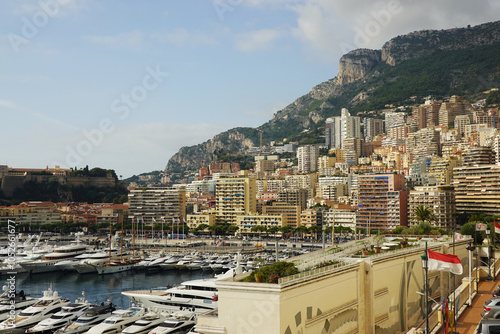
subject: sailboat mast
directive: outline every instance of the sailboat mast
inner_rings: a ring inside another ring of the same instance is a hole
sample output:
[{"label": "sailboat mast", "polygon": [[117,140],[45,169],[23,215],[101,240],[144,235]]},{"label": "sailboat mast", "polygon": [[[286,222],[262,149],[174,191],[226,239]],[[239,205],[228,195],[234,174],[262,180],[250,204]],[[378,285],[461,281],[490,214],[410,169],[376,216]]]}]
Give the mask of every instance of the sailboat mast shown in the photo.
[{"label": "sailboat mast", "polygon": [[112,239],[112,224],[110,219],[110,224],[109,245],[109,257],[108,264],[112,263],[111,262],[111,255]]},{"label": "sailboat mast", "polygon": [[122,221],[121,229],[120,242],[120,260],[123,261],[123,219]]},{"label": "sailboat mast", "polygon": [[135,237],[134,222],[134,217],[132,217],[132,227],[133,243],[133,255],[135,258]]}]

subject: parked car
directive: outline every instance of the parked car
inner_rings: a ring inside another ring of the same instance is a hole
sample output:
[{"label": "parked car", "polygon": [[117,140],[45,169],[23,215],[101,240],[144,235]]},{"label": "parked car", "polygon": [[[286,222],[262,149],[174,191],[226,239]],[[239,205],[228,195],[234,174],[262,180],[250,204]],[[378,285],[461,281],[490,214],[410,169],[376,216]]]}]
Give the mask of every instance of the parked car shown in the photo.
[{"label": "parked car", "polygon": [[495,297],[499,297],[500,295],[500,285],[495,289],[497,290],[493,291],[492,296]]},{"label": "parked car", "polygon": [[496,334],[500,333],[500,319],[482,319],[478,327],[477,333],[480,334]]},{"label": "parked car", "polygon": [[483,319],[493,319],[499,317],[500,317],[500,298],[498,297],[493,297],[484,304],[483,308],[484,308],[482,316],[483,316]]}]

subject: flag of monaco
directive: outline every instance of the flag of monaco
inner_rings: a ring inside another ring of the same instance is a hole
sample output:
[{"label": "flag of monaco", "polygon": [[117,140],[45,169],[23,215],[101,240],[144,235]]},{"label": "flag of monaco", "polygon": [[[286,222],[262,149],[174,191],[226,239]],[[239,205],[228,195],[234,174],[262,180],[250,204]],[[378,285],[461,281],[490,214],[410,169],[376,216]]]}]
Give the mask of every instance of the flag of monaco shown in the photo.
[{"label": "flag of monaco", "polygon": [[494,224],[495,229],[495,233],[496,233],[500,234],[500,224],[495,221]]},{"label": "flag of monaco", "polygon": [[460,276],[463,272],[463,268],[460,260],[457,255],[448,254],[444,254],[438,253],[427,249],[428,255],[428,270],[447,271]]}]

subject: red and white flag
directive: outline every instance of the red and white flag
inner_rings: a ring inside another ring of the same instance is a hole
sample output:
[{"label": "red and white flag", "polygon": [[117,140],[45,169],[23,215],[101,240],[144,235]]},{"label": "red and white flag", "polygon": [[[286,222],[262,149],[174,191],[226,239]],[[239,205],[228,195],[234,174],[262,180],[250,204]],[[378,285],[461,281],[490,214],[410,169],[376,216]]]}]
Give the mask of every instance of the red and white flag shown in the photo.
[{"label": "red and white flag", "polygon": [[428,256],[428,270],[432,270],[445,271],[450,272],[457,275],[461,275],[463,272],[463,268],[460,260],[457,255],[437,253],[431,250],[427,250]]},{"label": "red and white flag", "polygon": [[500,224],[495,221],[494,224],[495,229],[495,233],[496,233],[500,234]]}]

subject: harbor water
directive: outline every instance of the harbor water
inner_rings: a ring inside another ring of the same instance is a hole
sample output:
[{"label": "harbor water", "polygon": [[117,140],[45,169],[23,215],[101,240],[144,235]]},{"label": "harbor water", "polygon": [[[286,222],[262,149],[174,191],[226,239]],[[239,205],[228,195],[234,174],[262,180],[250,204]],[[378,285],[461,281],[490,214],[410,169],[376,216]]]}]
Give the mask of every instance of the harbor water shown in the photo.
[{"label": "harbor water", "polygon": [[[123,291],[165,288],[169,285],[172,286],[188,280],[213,277],[213,272],[178,270],[170,270],[153,273],[148,273],[144,271],[128,271],[114,274],[102,275],[98,275],[97,273],[85,274],[62,272],[57,272],[37,274],[30,275],[26,274],[19,274],[15,276],[16,287],[17,291],[24,290],[25,293],[35,297],[41,297],[44,290],[51,288],[59,293],[60,296],[69,299],[73,301],[81,296],[84,290],[86,298],[90,303],[100,304],[109,300],[118,308],[127,308],[131,306],[131,301],[120,293]],[[1,285],[7,285],[10,276],[1,276],[5,282]]]}]

